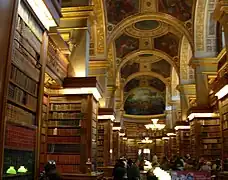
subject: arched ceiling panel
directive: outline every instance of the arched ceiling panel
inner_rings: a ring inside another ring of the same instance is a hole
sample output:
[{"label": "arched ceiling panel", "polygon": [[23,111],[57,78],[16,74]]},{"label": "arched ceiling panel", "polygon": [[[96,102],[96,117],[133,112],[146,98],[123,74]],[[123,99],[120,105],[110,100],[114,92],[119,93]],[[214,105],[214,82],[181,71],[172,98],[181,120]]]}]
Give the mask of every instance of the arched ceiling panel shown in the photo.
[{"label": "arched ceiling panel", "polygon": [[122,58],[129,53],[135,50],[139,49],[139,39],[129,36],[125,34],[123,34],[118,38],[117,38],[115,42],[116,50],[116,57],[121,58]]},{"label": "arched ceiling panel", "polygon": [[125,85],[124,90],[125,93],[128,92],[133,89],[137,87],[152,87],[156,89],[161,92],[165,92],[166,88],[166,86],[164,82],[163,82],[159,79],[155,77],[143,75],[141,76],[139,76],[131,80]]},{"label": "arched ceiling panel", "polygon": [[179,43],[180,39],[177,36],[172,33],[167,33],[166,35],[156,38],[154,44],[155,48],[159,50],[163,51],[171,56],[171,57],[178,56],[179,48]]},{"label": "arched ceiling panel", "polygon": [[162,75],[162,76],[166,78],[170,77],[171,71],[171,66],[166,60],[162,60],[151,64],[151,71],[155,72]]},{"label": "arched ceiling panel", "polygon": [[134,14],[138,13],[140,8],[139,6],[140,2],[139,0],[106,0],[107,16],[109,24],[110,23],[115,25],[117,24],[127,17]]},{"label": "arched ceiling panel", "polygon": [[141,87],[143,88],[139,88],[132,90],[126,99],[124,105],[124,109],[126,114],[135,115],[150,115],[163,114],[165,110],[165,93],[159,92],[149,87]]},{"label": "arched ceiling panel", "polygon": [[182,21],[186,21],[191,19],[192,15],[193,0],[158,0],[159,4],[158,8],[160,12],[166,13],[171,15]]}]

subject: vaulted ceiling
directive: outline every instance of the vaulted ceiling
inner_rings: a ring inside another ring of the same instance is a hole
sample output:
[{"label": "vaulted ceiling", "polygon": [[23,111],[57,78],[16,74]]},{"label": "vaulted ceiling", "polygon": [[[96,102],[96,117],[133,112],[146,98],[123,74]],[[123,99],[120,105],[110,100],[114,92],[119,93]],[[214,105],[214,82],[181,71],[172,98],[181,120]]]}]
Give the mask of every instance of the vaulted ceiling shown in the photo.
[{"label": "vaulted ceiling", "polygon": [[192,30],[193,19],[192,14],[194,10],[194,0],[106,0],[107,26],[108,45],[110,49],[112,47],[114,59],[114,69],[120,72],[114,72],[119,75],[120,81],[123,82],[124,86],[122,90],[124,93],[125,110],[127,114],[138,114],[143,115],[164,113],[166,101],[165,98],[166,88],[172,76],[172,68],[174,68],[177,74],[179,74],[180,68],[180,51],[181,41],[184,35],[190,41]]}]

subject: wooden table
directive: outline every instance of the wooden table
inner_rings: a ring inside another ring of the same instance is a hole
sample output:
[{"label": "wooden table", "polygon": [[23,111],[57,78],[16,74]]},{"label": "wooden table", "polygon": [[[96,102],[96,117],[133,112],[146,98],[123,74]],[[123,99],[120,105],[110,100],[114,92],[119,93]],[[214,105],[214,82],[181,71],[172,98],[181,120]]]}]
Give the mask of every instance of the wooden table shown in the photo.
[{"label": "wooden table", "polygon": [[102,172],[96,172],[98,173],[93,173],[81,174],[67,173],[63,173],[62,175],[62,179],[65,180],[99,180],[103,179],[104,173]]}]

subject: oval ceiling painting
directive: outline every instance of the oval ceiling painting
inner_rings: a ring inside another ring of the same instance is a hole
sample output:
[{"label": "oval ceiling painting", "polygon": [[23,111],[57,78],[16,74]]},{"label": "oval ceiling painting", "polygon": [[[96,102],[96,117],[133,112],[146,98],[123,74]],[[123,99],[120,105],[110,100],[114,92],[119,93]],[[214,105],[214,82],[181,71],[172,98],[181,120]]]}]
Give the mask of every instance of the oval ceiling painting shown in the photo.
[{"label": "oval ceiling painting", "polygon": [[135,27],[140,30],[152,30],[158,28],[160,24],[158,21],[152,20],[146,20],[142,21],[135,23]]},{"label": "oval ceiling painting", "polygon": [[150,88],[144,87],[146,88],[138,88],[134,90],[133,91],[127,98],[125,102],[124,109],[126,114],[135,115],[148,115],[163,114],[165,109],[165,93],[159,92],[151,88]]}]

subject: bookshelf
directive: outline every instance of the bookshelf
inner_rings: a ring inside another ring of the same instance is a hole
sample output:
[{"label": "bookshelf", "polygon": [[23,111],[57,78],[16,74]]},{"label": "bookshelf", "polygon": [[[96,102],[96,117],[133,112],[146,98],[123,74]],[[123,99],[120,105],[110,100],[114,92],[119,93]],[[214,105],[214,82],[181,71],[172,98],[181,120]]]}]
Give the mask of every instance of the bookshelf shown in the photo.
[{"label": "bookshelf", "polygon": [[213,161],[219,158],[221,158],[221,146],[222,146],[220,126],[220,119],[218,118],[194,118],[190,123],[191,128],[190,132],[190,136],[191,146],[193,149],[193,153],[192,153],[195,158],[203,157],[208,160]]},{"label": "bookshelf", "polygon": [[227,171],[228,169],[228,96],[225,96],[222,100],[221,98],[220,105],[220,117],[221,121],[222,137],[222,153],[223,167],[224,171]]},{"label": "bookshelf", "polygon": [[136,139],[127,139],[126,144],[126,156],[127,158],[132,160],[135,161],[137,160],[138,156],[138,145]]},{"label": "bookshelf", "polygon": [[171,158],[175,155],[177,155],[177,145],[176,136],[170,136],[170,137],[168,141],[169,150],[168,153],[168,157]]},{"label": "bookshelf", "polygon": [[[42,43],[41,42],[43,31],[32,14],[22,0],[19,5],[17,17],[16,28],[14,34],[13,43],[12,60],[8,88],[8,92],[6,110],[6,118],[5,145],[4,152],[3,175],[3,179],[33,179],[35,171],[36,143],[36,139],[38,120],[37,108],[38,100],[38,92],[40,85],[40,70],[41,66],[40,61],[40,51]],[[17,175],[7,175],[6,172],[10,166],[14,166],[16,170],[21,166],[25,166],[28,170],[28,173],[19,176]]]},{"label": "bookshelf", "polygon": [[177,153],[180,157],[183,157],[188,154],[192,154],[192,150],[190,140],[190,130],[188,129],[180,129],[176,130],[176,131]]},{"label": "bookshelf", "polygon": [[102,167],[109,166],[112,164],[112,150],[113,152],[112,145],[112,124],[111,120],[106,120],[102,119],[104,120],[98,120],[98,142],[97,147],[98,145],[97,152],[98,150],[97,154],[98,158],[97,159],[97,163],[98,167]]}]

